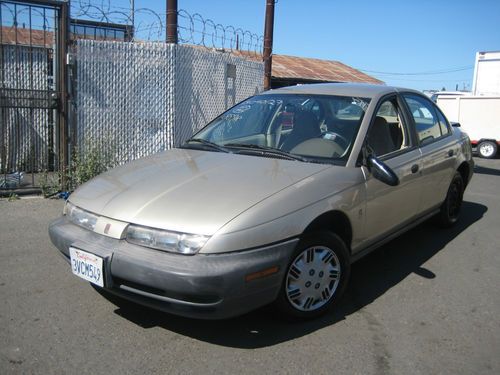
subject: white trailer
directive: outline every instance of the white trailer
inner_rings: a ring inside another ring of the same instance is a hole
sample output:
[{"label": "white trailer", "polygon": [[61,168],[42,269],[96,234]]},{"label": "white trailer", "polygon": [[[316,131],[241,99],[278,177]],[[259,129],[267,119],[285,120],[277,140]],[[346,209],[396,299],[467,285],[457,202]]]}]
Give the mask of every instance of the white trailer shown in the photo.
[{"label": "white trailer", "polygon": [[459,123],[462,128],[467,132],[471,140],[472,145],[477,151],[480,156],[486,158],[494,158],[500,145],[500,95],[498,96],[437,96],[437,104],[445,114],[449,121]]}]

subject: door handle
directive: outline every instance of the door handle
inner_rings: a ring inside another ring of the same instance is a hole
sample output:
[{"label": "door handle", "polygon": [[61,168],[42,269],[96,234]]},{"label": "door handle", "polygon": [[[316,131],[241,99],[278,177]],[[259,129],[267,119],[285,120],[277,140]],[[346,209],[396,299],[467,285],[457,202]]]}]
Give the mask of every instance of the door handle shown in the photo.
[{"label": "door handle", "polygon": [[447,157],[452,157],[454,155],[454,151],[455,150],[452,149],[448,150],[447,155]]},{"label": "door handle", "polygon": [[416,164],[415,164],[411,167],[411,171],[413,174],[418,172],[419,168],[420,167]]}]

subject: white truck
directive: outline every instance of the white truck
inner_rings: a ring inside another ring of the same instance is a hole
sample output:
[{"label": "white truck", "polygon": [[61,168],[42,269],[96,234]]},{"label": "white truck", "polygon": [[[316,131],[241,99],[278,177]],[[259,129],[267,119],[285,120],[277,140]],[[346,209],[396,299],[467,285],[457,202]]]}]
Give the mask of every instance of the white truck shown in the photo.
[{"label": "white truck", "polygon": [[477,96],[500,96],[500,51],[491,51],[489,52],[477,52],[476,56],[473,81],[472,86],[472,95]]},{"label": "white truck", "polygon": [[472,91],[471,95],[466,95],[462,93],[443,95],[438,94],[433,98],[444,113],[450,122],[454,122],[459,123],[464,130],[468,133],[473,147],[482,158],[494,158],[500,145],[500,51],[493,51],[489,52],[477,52],[475,65]]}]

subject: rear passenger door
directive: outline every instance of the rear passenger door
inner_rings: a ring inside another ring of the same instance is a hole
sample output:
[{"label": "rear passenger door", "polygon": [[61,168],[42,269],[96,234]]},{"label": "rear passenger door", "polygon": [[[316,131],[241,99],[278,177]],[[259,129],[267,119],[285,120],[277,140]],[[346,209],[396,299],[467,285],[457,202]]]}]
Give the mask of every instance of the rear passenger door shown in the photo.
[{"label": "rear passenger door", "polygon": [[416,131],[417,139],[422,155],[422,159],[423,165],[421,182],[422,193],[419,208],[419,212],[423,213],[439,206],[444,201],[453,173],[459,145],[452,141],[450,126],[446,119],[439,109],[430,100],[425,97],[415,93],[402,93]]}]

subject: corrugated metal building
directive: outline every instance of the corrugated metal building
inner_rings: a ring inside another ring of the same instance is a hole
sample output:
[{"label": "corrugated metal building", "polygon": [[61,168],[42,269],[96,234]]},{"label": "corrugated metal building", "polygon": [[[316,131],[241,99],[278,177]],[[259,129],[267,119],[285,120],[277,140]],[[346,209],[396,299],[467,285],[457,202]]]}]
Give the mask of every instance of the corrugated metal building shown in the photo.
[{"label": "corrugated metal building", "polygon": [[[337,61],[273,54],[272,61],[272,75],[271,84],[272,88],[276,88],[298,84],[311,83],[338,82],[356,82],[361,83],[384,84],[384,82],[377,79],[349,66]],[[247,58],[261,61],[263,56],[251,52],[241,51],[233,51],[234,54],[243,56]]]}]

